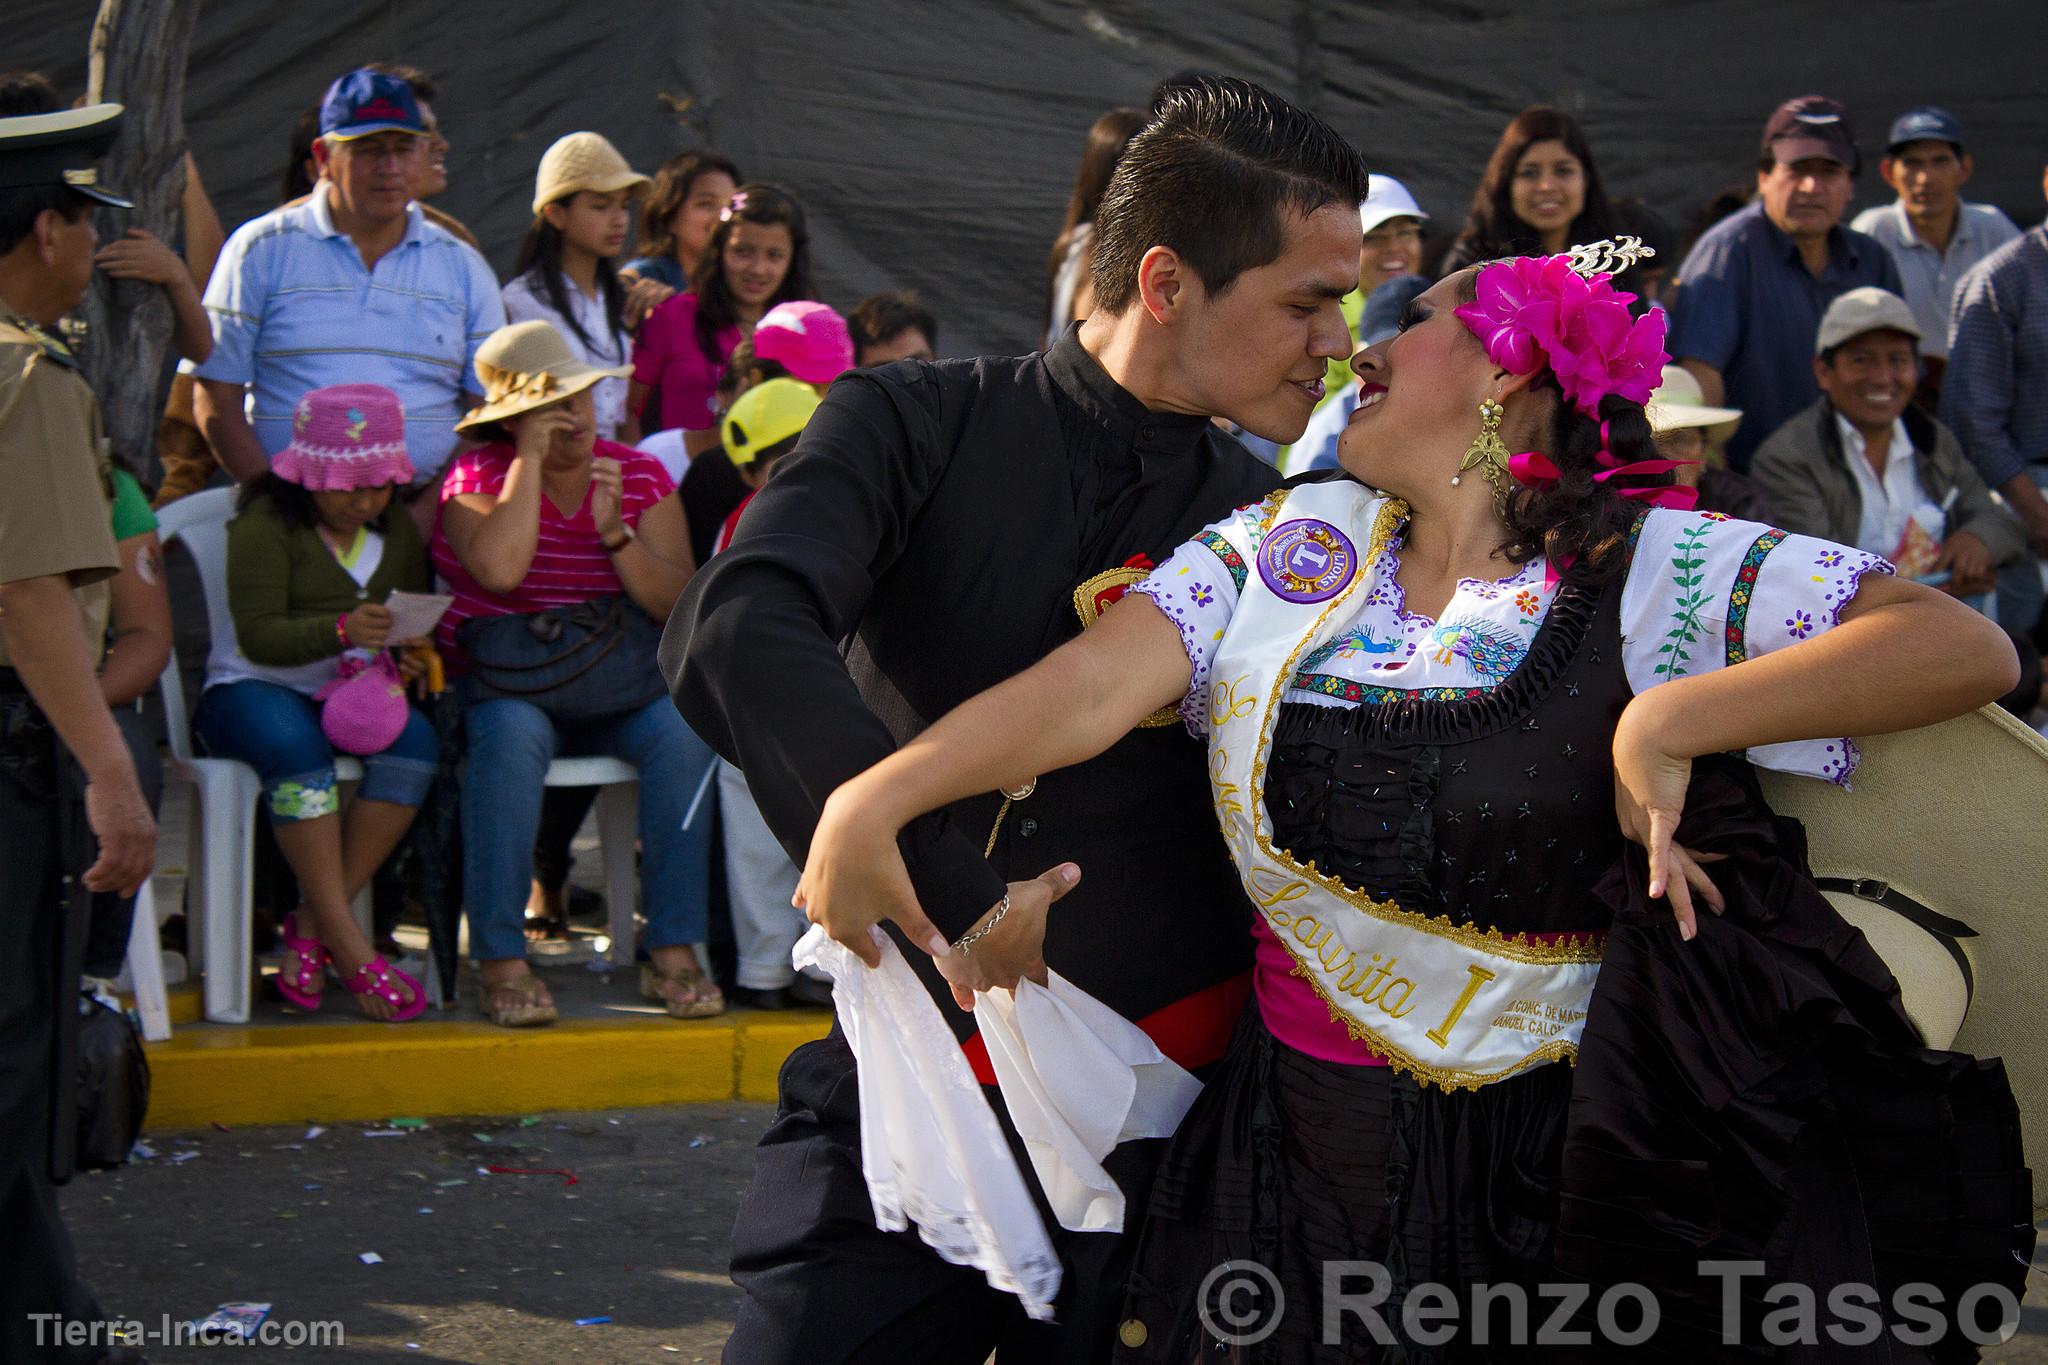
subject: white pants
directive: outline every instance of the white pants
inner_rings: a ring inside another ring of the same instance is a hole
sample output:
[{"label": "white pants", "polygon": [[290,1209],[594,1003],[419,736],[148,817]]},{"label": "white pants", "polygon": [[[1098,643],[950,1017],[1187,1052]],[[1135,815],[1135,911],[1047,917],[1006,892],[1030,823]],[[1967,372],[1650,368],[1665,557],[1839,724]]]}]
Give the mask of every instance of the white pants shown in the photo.
[{"label": "white pants", "polygon": [[761,816],[742,771],[720,759],[717,778],[723,831],[725,869],[737,951],[736,984],[747,989],[769,990],[788,986],[795,979],[791,951],[808,926],[803,912],[790,905],[800,875]]}]

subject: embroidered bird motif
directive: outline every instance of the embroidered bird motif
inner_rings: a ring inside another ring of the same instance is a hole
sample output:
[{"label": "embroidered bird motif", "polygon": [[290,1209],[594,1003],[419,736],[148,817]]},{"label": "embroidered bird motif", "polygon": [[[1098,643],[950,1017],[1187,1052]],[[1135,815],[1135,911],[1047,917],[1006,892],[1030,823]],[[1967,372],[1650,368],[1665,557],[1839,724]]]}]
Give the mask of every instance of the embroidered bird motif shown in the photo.
[{"label": "embroidered bird motif", "polygon": [[1485,621],[1450,621],[1432,628],[1427,637],[1438,663],[1446,665],[1462,657],[1477,676],[1490,682],[1500,681],[1512,673],[1526,655],[1526,645],[1519,638],[1499,630]]},{"label": "embroidered bird motif", "polygon": [[1332,658],[1348,658],[1361,653],[1375,655],[1392,653],[1400,647],[1400,641],[1380,642],[1369,628],[1354,628],[1333,639],[1311,653],[1301,666],[1302,670],[1310,672]]}]

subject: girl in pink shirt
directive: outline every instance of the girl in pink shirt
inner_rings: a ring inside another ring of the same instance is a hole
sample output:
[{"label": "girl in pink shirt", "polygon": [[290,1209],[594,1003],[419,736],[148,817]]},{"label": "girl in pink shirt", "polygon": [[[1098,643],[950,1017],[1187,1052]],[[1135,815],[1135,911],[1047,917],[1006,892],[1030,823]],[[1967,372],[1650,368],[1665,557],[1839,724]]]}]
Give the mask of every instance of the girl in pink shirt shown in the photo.
[{"label": "girl in pink shirt", "polygon": [[[690,291],[670,298],[649,314],[637,337],[627,401],[629,419],[622,438],[635,443],[645,431],[679,427],[687,432],[686,449],[693,456],[717,443],[715,389],[733,349],[767,310],[782,301],[813,298],[807,229],[801,207],[791,194],[773,185],[749,184],[734,194],[696,267]],[[651,422],[641,422],[649,395],[659,390],[659,410]]]}]

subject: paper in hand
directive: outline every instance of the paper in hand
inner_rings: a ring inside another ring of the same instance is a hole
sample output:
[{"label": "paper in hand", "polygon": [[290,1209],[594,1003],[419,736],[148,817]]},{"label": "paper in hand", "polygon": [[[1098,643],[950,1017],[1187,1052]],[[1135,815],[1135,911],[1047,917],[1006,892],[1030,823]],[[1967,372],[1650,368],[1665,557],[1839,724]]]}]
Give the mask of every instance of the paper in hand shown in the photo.
[{"label": "paper in hand", "polygon": [[451,595],[413,593],[394,590],[383,604],[393,613],[389,639],[394,642],[429,636],[454,599]]}]

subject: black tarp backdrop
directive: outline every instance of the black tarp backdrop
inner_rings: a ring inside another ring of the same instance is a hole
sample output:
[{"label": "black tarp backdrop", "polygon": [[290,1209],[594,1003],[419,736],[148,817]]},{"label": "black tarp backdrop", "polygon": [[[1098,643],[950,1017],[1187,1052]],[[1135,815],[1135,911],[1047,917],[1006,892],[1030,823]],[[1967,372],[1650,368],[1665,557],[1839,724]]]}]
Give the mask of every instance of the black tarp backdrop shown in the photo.
[{"label": "black tarp backdrop", "polygon": [[[841,308],[875,288],[917,286],[941,315],[948,354],[1029,348],[1039,335],[1044,255],[1057,225],[1084,130],[1106,106],[1141,102],[1159,76],[1188,67],[1234,72],[1273,86],[1325,114],[1364,151],[1373,169],[1402,177],[1439,220],[1460,218],[1497,131],[1525,103],[1554,101],[1585,121],[1608,186],[1679,219],[1722,185],[1748,180],[1762,122],[1779,99],[1815,90],[1842,98],[1855,112],[1867,157],[1859,205],[1888,197],[1874,170],[1890,118],[1916,103],[1943,102],[1964,120],[1980,165],[1969,195],[2000,204],[2023,225],[2040,221],[2048,120],[2040,66],[2048,45],[2048,5],[2036,0],[1973,3],[1582,0],[1406,0],[1385,4],[1306,0],[1252,7],[1207,1],[1084,4],[1055,0],[898,0],[889,6],[810,0],[693,0],[664,4],[451,0],[209,0],[193,43],[186,115],[198,161],[229,227],[273,205],[292,119],[341,70],[372,58],[420,64],[438,78],[453,186],[440,204],[470,224],[502,273],[528,220],[533,169],[553,138],[584,127],[603,131],[643,170],[687,146],[715,145],[751,174],[796,188],[810,209],[822,295]],[[72,93],[83,87],[92,0],[14,0],[0,65],[42,68]]]}]

